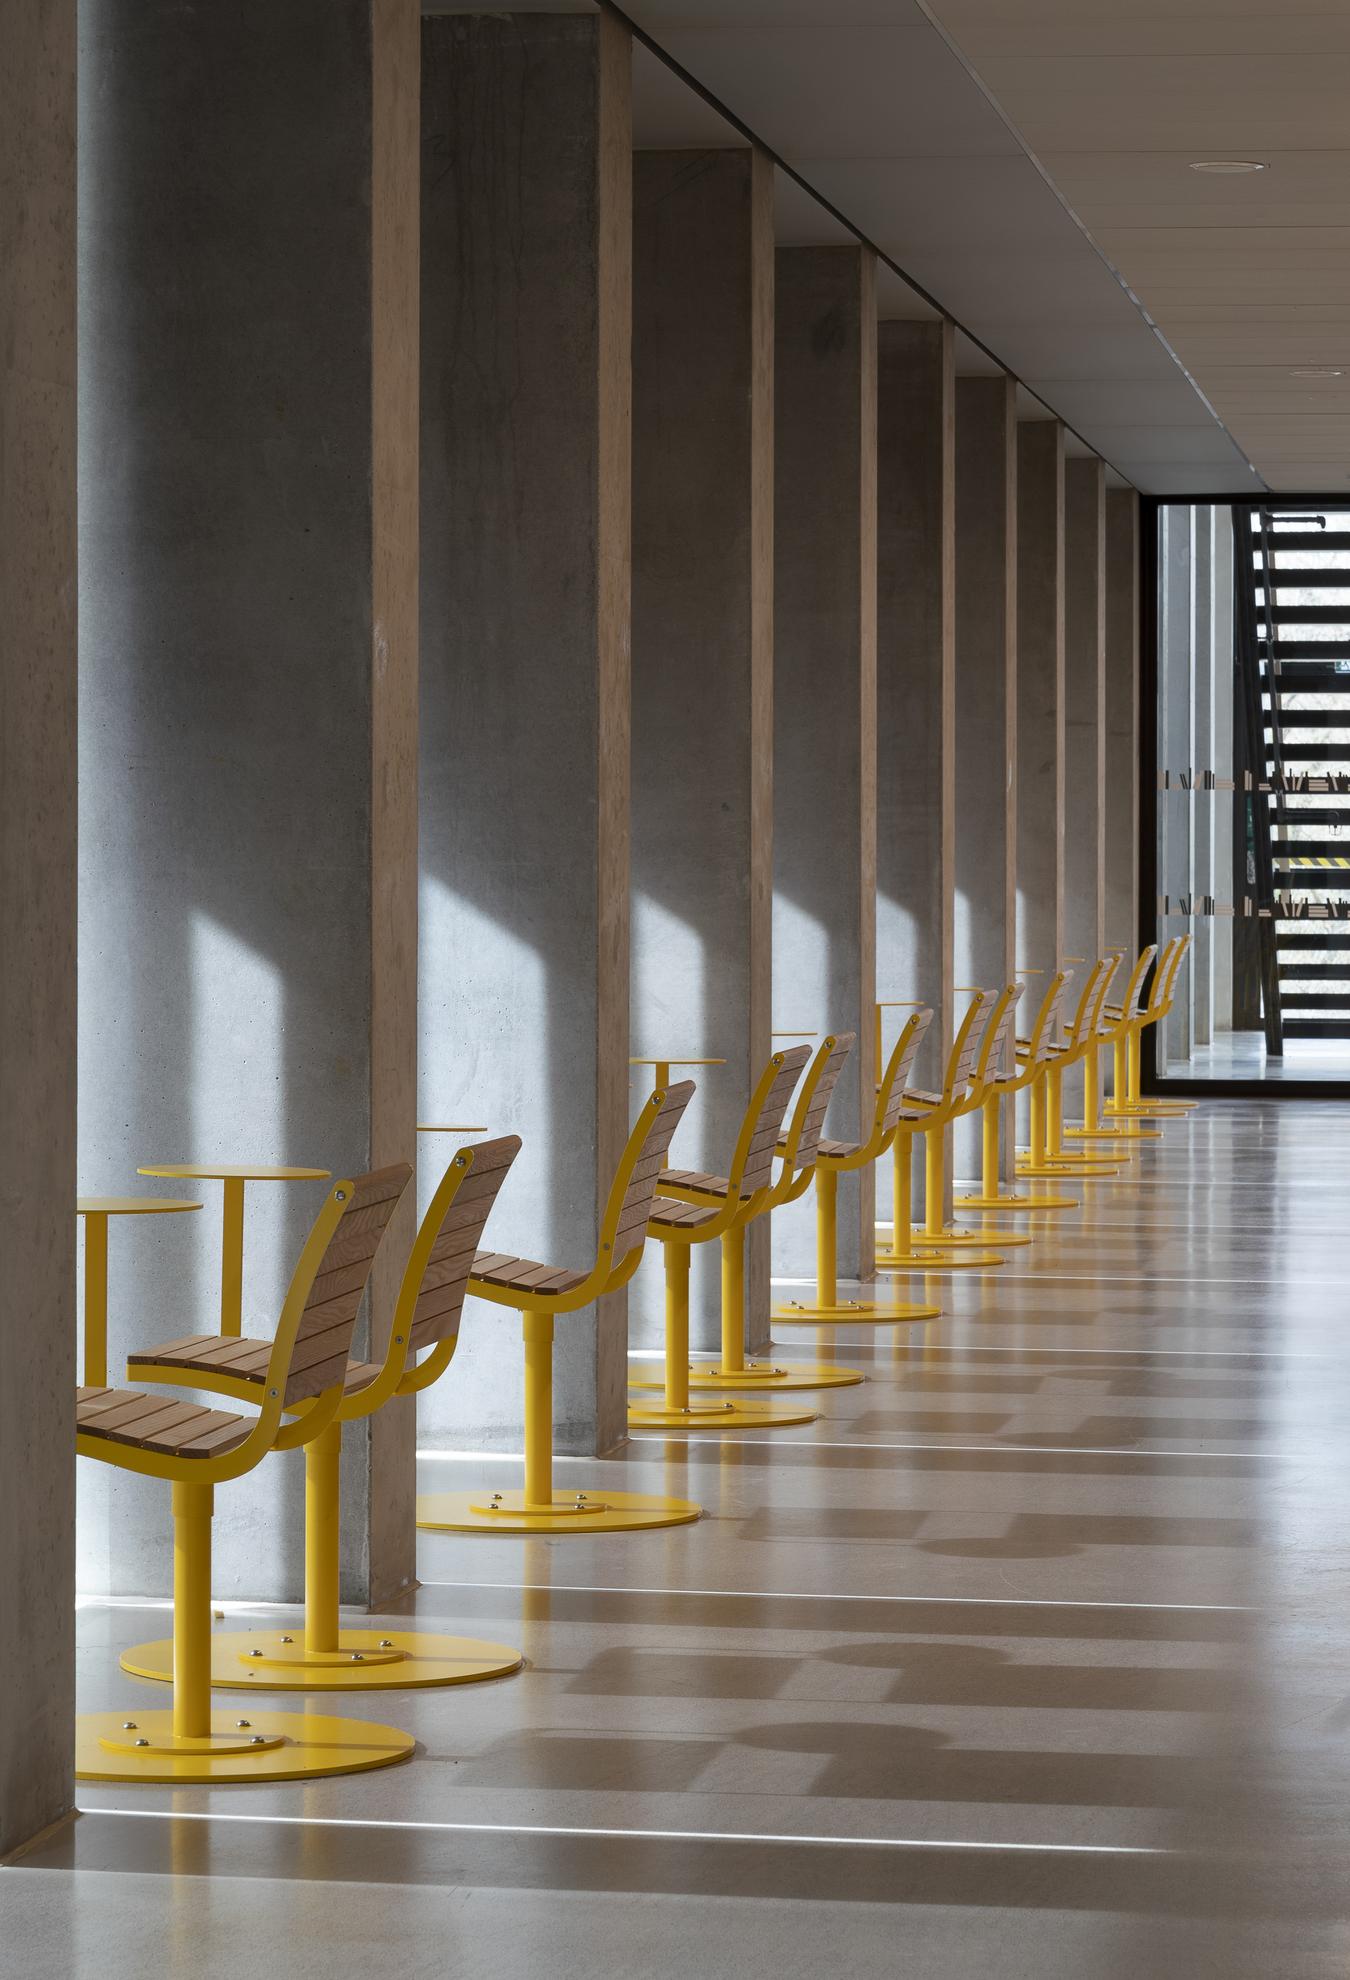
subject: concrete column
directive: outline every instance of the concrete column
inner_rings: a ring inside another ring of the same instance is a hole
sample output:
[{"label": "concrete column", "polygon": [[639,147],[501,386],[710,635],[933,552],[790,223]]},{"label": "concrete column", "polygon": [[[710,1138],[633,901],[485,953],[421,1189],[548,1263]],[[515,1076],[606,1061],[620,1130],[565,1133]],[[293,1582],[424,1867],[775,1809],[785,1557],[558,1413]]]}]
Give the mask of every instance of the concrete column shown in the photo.
[{"label": "concrete column", "polygon": [[[1203,788],[1203,773],[1213,771],[1216,687],[1215,678],[1215,509],[1208,504],[1196,509],[1195,636],[1192,675],[1192,726],[1196,787],[1193,793],[1193,860],[1192,889],[1198,911],[1203,897],[1217,892],[1214,853],[1214,793]],[[1213,919],[1197,911],[1192,923],[1191,984],[1193,1039],[1197,1047],[1213,1042]]]},{"label": "concrete column", "polygon": [[[1097,458],[1074,457],[1065,463],[1065,801],[1064,836],[1065,942],[1079,981],[1101,955],[1105,940],[1104,808],[1105,756],[1105,464]],[[1065,1081],[1065,1101],[1076,1113],[1081,1100],[1084,1076],[1082,1066],[1071,1069]]]},{"label": "concrete column", "polygon": [[4,0],[0,7],[0,166],[6,194],[0,207],[0,772],[0,1256],[0,1498],[0,1660],[5,1672],[4,1710],[0,1713],[0,1859],[70,1812],[73,1794],[74,1628],[75,1139],[76,715],[75,561],[76,557],[75,194],[76,42],[74,0]]},{"label": "concrete column", "polygon": [[[956,982],[999,988],[1011,979],[1016,968],[1017,670],[1017,431],[1014,381],[1010,378],[959,378],[956,388],[956,548],[955,679],[960,719],[955,742],[955,847],[954,974]],[[954,1158],[958,1176],[980,1174],[979,1122],[976,1117],[958,1124]],[[1011,1174],[1013,1152],[1006,1134],[1001,1145],[1006,1175]]]},{"label": "concrete column", "polygon": [[1022,421],[1018,433],[1018,509],[1017,874],[1018,965],[1043,973],[1028,979],[1027,1002],[1033,1004],[1044,990],[1043,975],[1054,970],[1064,952],[1065,870],[1065,468],[1063,427],[1058,421]]},{"label": "concrete column", "polygon": [[1105,931],[1107,943],[1123,945],[1128,953],[1137,954],[1140,944],[1153,937],[1138,928],[1139,750],[1139,497],[1133,489],[1108,489],[1106,499],[1106,718],[1107,742],[1105,818],[1106,891]]},{"label": "concrete column", "polygon": [[[1195,632],[1195,509],[1184,505],[1167,505],[1160,510],[1159,676],[1160,686],[1158,767],[1171,773],[1170,788],[1159,793],[1160,841],[1159,892],[1175,900],[1191,893],[1193,867],[1193,803],[1190,791],[1179,786],[1179,776],[1195,766],[1191,674]],[[1171,1014],[1152,1030],[1158,1070],[1165,1073],[1170,1061],[1188,1059],[1191,1049],[1190,998],[1190,957],[1185,959],[1177,976]],[[1189,924],[1174,911],[1159,922],[1160,943],[1185,930]]]},{"label": "concrete column", "polygon": [[[771,1049],[773,541],[773,164],[757,149],[638,153],[634,157],[633,841],[632,1033],[635,1053],[725,1057],[727,1066],[694,1073],[700,1087],[680,1134],[680,1165],[725,1173],[748,1098]],[[691,1335],[695,1348],[720,1344],[720,1268],[717,1246],[692,1253]],[[747,1330],[752,1346],[768,1338],[770,1229],[762,1218],[749,1231]],[[635,1328],[648,1346],[662,1339],[663,1286],[659,1246],[652,1249],[631,1296]],[[634,1075],[633,1103],[645,1092],[647,1075]]]},{"label": "concrete column", "polygon": [[[1214,669],[1213,766],[1217,781],[1233,780],[1234,656],[1234,558],[1233,513],[1228,505],[1214,508],[1213,557],[1213,643]],[[1231,916],[1216,916],[1212,924],[1213,1029],[1219,1031],[1232,1029],[1234,920]],[[1216,791],[1212,797],[1214,890],[1217,903],[1232,907],[1234,801],[1230,791]]]},{"label": "concrete column", "polygon": [[[523,1136],[524,1148],[494,1219],[493,1242],[538,1259],[585,1269],[596,1256],[600,1210],[628,1129],[631,152],[629,36],[609,15],[429,17],[423,28],[423,560],[421,1118],[476,1121]],[[471,1303],[453,1376],[426,1397],[423,1434],[435,1442],[520,1448],[523,1390],[520,1331],[499,1308]],[[616,1295],[558,1325],[555,1425],[560,1449],[587,1453],[614,1447],[626,1432],[626,1296]]]},{"label": "concrete column", "polygon": [[940,1089],[953,1028],[955,843],[955,707],[956,399],[953,326],[948,322],[895,321],[879,328],[878,397],[878,848],[877,978],[882,999],[916,1000],[931,1005],[935,1014],[920,1067],[921,1082]]},{"label": "concrete column", "polygon": [[[415,0],[252,0],[205,12],[154,0],[84,0],[81,19],[81,716],[80,1187],[98,1192],[137,1188],[136,1165],[157,1160],[292,1162],[346,1173],[413,1155],[415,1118],[416,266],[417,12]],[[202,1183],[203,1214],[113,1229],[111,1372],[130,1347],[218,1325],[220,1187]],[[344,1599],[381,1602],[413,1578],[414,1439],[410,1411],[348,1432],[344,1457]],[[302,1475],[299,1460],[274,1461],[220,1493],[214,1582],[218,1594],[295,1599],[302,1592]],[[93,1588],[164,1593],[172,1575],[163,1484],[82,1465],[82,1576]],[[268,1334],[323,1185],[256,1184],[248,1197],[244,1330]],[[377,1285],[371,1329],[381,1348],[394,1265]]]},{"label": "concrete column", "polygon": [[[858,1032],[858,1044],[836,1090],[829,1131],[842,1136],[858,1135],[873,1106],[876,975],[877,436],[875,257],[866,249],[795,247],[778,250],[775,325],[774,1023],[779,1027]],[[874,1183],[871,1171],[841,1179],[839,1267],[845,1276],[867,1278],[874,1269]],[[809,1200],[774,1218],[774,1271],[808,1277],[815,1265],[813,1207]]]}]

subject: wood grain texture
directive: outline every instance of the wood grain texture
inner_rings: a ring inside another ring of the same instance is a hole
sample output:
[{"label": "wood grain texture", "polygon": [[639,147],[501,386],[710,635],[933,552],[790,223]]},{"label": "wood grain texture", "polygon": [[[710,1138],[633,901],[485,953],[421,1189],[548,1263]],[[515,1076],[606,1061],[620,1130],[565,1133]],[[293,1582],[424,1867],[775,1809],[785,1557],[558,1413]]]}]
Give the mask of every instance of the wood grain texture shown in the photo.
[{"label": "wood grain texture", "polygon": [[1079,457],[1065,462],[1065,613],[1066,632],[1065,687],[1065,834],[1066,942],[1071,953],[1098,957],[1104,945],[1105,627],[1105,465],[1100,459]]},{"label": "wood grain texture", "polygon": [[75,0],[4,0],[0,7],[0,159],[5,195],[0,204],[0,793],[0,1247],[0,1488],[10,1512],[0,1527],[0,1652],[8,1673],[5,1711],[0,1717],[0,1858],[69,1812],[73,1794],[74,1622],[75,1147],[76,693]]},{"label": "wood grain texture", "polygon": [[[632,173],[631,36],[616,18],[604,13],[598,18],[598,332],[597,633],[596,1170],[597,1219],[627,1136],[628,1114],[630,883],[632,336]],[[603,1453],[627,1440],[627,1292],[606,1295],[597,1305],[595,1340],[596,1450]]]},{"label": "wood grain texture", "polygon": [[[749,988],[745,1070],[747,1082],[771,1050],[772,1011],[774,531],[774,297],[775,293],[774,164],[767,154],[754,147],[751,153],[750,230],[751,372],[750,393],[750,540],[749,901]],[[746,1231],[746,1347],[753,1353],[767,1348],[770,1331],[770,1231],[767,1219],[758,1219]]]},{"label": "wood grain texture", "polygon": [[[371,950],[370,1161],[377,1165],[410,1159],[416,1144],[418,835],[419,271],[420,15],[417,0],[371,0],[372,66],[371,344],[372,402]],[[368,1420],[368,1598],[373,1609],[415,1584],[416,1400],[396,1399]],[[415,1229],[416,1205],[411,1192],[400,1208],[371,1282],[370,1351],[383,1360],[400,1277]]]},{"label": "wood grain texture", "polygon": [[1064,677],[1065,661],[1064,526],[1064,434],[1059,421],[1031,420],[1020,423],[1018,437],[1018,964],[1048,971],[1064,955]]}]

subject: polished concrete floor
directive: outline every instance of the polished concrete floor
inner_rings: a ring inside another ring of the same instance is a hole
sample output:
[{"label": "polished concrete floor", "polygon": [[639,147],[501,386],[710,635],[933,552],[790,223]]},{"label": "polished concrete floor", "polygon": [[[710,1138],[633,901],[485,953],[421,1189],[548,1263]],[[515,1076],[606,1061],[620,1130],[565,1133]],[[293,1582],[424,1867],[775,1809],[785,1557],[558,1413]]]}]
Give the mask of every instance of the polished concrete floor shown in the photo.
[{"label": "polished concrete floor", "polygon": [[1217,1033],[1210,1045],[1195,1047],[1189,1057],[1170,1059],[1166,1074],[1171,1079],[1259,1080],[1286,1083],[1302,1081],[1345,1081],[1350,1100],[1350,1039],[1286,1039],[1282,1057],[1269,1057],[1266,1052],[1264,1035],[1260,1032],[1229,1032]]},{"label": "polished concrete floor", "polygon": [[[817,1976],[1022,1980],[1290,1980],[1350,1971],[1349,1186],[1350,1108],[1283,1101],[1212,1103],[1148,1145],[1129,1178],[1102,1181],[1003,1271],[936,1280],[947,1316],[921,1329],[841,1333],[834,1352],[866,1371],[865,1386],[823,1394],[818,1424],[777,1434],[637,1439],[613,1465],[568,1464],[565,1476],[697,1495],[706,1519],[667,1533],[533,1542],[423,1535],[418,1617],[522,1642],[530,1664],[519,1678],[453,1693],[381,1694],[346,1709],[414,1728],[422,1744],[405,1767],[306,1787],[181,1792],[84,1787],[76,1828],[0,1876],[0,1969],[25,1979],[282,1975],[661,1980]],[[130,1605],[85,1610],[79,1682],[90,1708],[149,1692],[116,1670],[115,1652],[164,1620]],[[516,1481],[512,1464],[427,1458],[426,1485]]]}]

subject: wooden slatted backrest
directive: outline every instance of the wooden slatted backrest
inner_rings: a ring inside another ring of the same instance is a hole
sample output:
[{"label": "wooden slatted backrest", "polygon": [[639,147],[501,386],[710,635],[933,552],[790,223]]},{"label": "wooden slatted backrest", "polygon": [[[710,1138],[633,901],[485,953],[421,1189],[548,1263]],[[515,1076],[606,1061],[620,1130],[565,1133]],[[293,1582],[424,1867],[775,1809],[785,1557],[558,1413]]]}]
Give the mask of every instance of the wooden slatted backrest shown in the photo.
[{"label": "wooden slatted backrest", "polygon": [[411,1166],[402,1162],[351,1180],[351,1195],[318,1264],[304,1302],[284,1382],[283,1405],[318,1395],[344,1380],[358,1311],[379,1246],[412,1174]]},{"label": "wooden slatted backrest", "polygon": [[1133,968],[1122,1007],[1125,1018],[1137,1016],[1141,1004],[1144,986],[1150,967],[1157,952],[1156,945],[1148,945],[1141,952]]},{"label": "wooden slatted backrest", "polygon": [[1096,1009],[1103,971],[1111,971],[1114,965],[1111,959],[1099,959],[1088,969],[1073,1017],[1067,1029],[1067,1040],[1072,1047],[1080,1044],[1091,1029]]},{"label": "wooden slatted backrest", "polygon": [[958,1027],[949,1058],[943,1098],[948,1105],[963,1095],[970,1084],[984,1028],[983,1018],[991,1001],[988,993],[981,990],[975,993]]},{"label": "wooden slatted backrest", "polygon": [[1163,990],[1164,1009],[1170,1008],[1180,968],[1191,942],[1190,933],[1184,933],[1175,938],[1174,949]]},{"label": "wooden slatted backrest", "polygon": [[1023,984],[1013,980],[999,995],[986,1025],[975,1074],[976,1084],[982,1089],[990,1080],[999,1078],[1012,1064],[1015,1036],[1016,1008],[1022,994]]},{"label": "wooden slatted backrest", "polygon": [[804,1168],[816,1168],[816,1157],[820,1152],[820,1138],[825,1132],[825,1119],[847,1055],[851,1052],[858,1032],[839,1032],[821,1040],[809,1073],[803,1081],[784,1148],[788,1162],[800,1174]]},{"label": "wooden slatted backrest", "polygon": [[[740,1129],[729,1172],[732,1194],[744,1202],[771,1185],[774,1157],[782,1132],[785,1114],[803,1069],[812,1055],[809,1047],[802,1045],[772,1055],[755,1088]],[[817,1053],[817,1060],[835,1041],[827,1039]]]},{"label": "wooden slatted backrest", "polygon": [[[635,1249],[640,1252],[645,1243],[647,1226],[660,1172],[667,1166],[666,1158],[675,1133],[695,1090],[695,1082],[686,1080],[652,1094],[631,1134],[615,1175],[601,1235],[602,1256],[606,1243],[611,1247],[604,1261],[611,1270],[619,1269]],[[613,1236],[608,1235],[612,1218]]]},{"label": "wooden slatted backrest", "polygon": [[904,1107],[906,1091],[916,1056],[934,1016],[931,1009],[925,1008],[913,1013],[907,1021],[887,1064],[878,1093],[877,1119],[879,1128],[888,1136],[898,1126]]},{"label": "wooden slatted backrest", "polygon": [[1099,980],[1091,1011],[1090,1025],[1091,1033],[1094,1038],[1100,1033],[1107,999],[1122,960],[1122,954],[1119,950],[1110,952],[1101,958]]},{"label": "wooden slatted backrest", "polygon": [[510,1135],[461,1149],[453,1160],[424,1218],[408,1269],[419,1273],[407,1351],[409,1355],[458,1333],[470,1271],[488,1216],[522,1144],[518,1136]]},{"label": "wooden slatted backrest", "polygon": [[1171,992],[1172,983],[1181,955],[1182,936],[1170,938],[1157,958],[1146,1007],[1147,1013],[1151,1016],[1160,1015]]},{"label": "wooden slatted backrest", "polygon": [[1059,971],[1051,978],[1030,1036],[1028,1058],[1032,1063],[1043,1063],[1049,1058],[1050,1048],[1056,1040],[1063,1006],[1072,976],[1072,971]]}]

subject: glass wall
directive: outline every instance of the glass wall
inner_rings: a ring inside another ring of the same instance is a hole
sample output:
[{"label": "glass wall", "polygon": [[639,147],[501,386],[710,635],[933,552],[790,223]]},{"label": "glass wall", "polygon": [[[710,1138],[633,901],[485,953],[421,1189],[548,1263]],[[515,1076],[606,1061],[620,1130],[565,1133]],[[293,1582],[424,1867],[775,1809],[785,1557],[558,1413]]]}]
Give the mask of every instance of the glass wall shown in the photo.
[{"label": "glass wall", "polygon": [[1156,854],[1157,940],[1160,952],[1179,936],[1189,937],[1167,1013],[1153,1032],[1160,1078],[1350,1081],[1350,509],[1272,505],[1162,505],[1157,514]]}]

